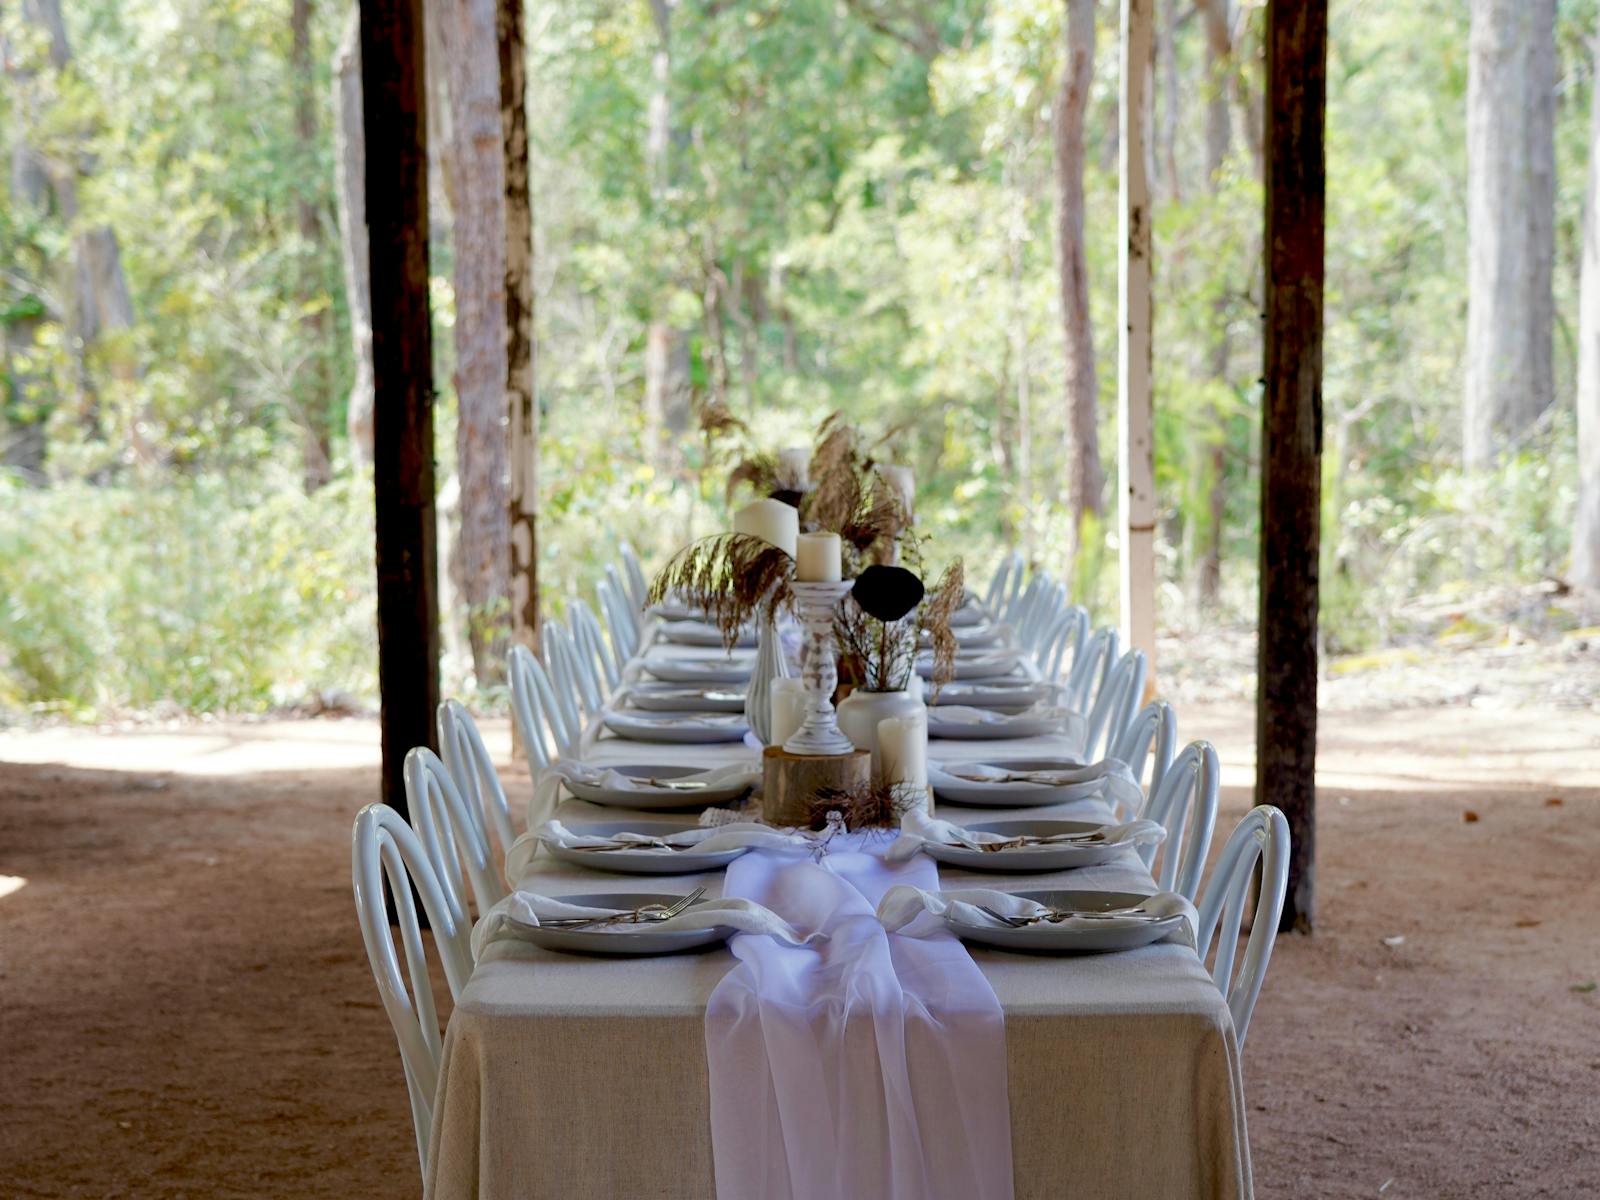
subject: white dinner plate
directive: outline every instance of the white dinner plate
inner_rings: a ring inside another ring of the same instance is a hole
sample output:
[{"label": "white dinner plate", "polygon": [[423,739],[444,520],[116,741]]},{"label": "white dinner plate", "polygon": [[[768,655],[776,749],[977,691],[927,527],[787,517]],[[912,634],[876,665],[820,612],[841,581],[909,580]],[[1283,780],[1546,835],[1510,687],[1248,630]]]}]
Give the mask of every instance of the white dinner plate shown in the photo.
[{"label": "white dinner plate", "polygon": [[[654,929],[647,925],[629,926],[606,929],[562,929],[518,924],[519,938],[548,949],[571,953],[632,956],[670,954],[725,942],[735,930],[726,926],[686,930]],[[650,903],[670,905],[682,899],[682,895],[643,893],[565,894],[558,899],[576,905],[627,911]]]},{"label": "white dinner plate", "polygon": [[950,623],[953,628],[969,627],[989,622],[990,618],[988,613],[977,599],[969,595],[964,599],[963,604],[950,615]]},{"label": "white dinner plate", "polygon": [[702,609],[686,605],[676,601],[668,601],[649,607],[648,614],[666,622],[675,622],[688,620],[705,622],[709,620],[709,615]]},{"label": "white dinner plate", "polygon": [[963,767],[981,765],[1012,774],[1080,769],[1083,763],[1063,758],[993,760],[981,764],[947,763],[929,764],[937,767],[939,778],[932,783],[936,800],[981,807],[1037,807],[1060,802],[1061,786],[1026,782],[996,782],[962,779],[956,775]]},{"label": "white dinner plate", "polygon": [[699,713],[677,713],[606,710],[602,715],[602,720],[607,729],[621,737],[637,741],[698,744],[741,741],[750,728],[741,714]]},{"label": "white dinner plate", "polygon": [[737,685],[689,685],[645,682],[634,685],[627,690],[627,704],[642,710],[676,712],[710,712],[739,713],[744,711],[746,697],[744,688]]},{"label": "white dinner plate", "polygon": [[645,671],[659,680],[676,683],[695,684],[744,684],[748,682],[754,670],[754,658],[747,656],[724,655],[690,658],[676,658],[664,656],[646,658],[642,665]]},{"label": "white dinner plate", "polygon": [[938,706],[928,709],[928,731],[930,738],[969,740],[1019,739],[1052,735],[1062,730],[1067,710],[1055,708],[1029,709],[1019,713],[1006,713],[980,708],[983,719],[975,721],[956,721],[940,715],[944,711]]},{"label": "white dinner plate", "polygon": [[[992,850],[982,850],[930,841],[923,844],[923,851],[936,861],[969,870],[991,872],[1032,873],[1070,869],[1100,864],[1120,857],[1130,843],[1125,840],[1118,842],[1056,843]],[[993,833],[1009,838],[1024,837],[1049,837],[1067,834],[1090,834],[1105,827],[1102,822],[1040,819],[1017,819],[982,823],[970,823],[965,826],[969,831]]]},{"label": "white dinner plate", "polygon": [[[1023,660],[1023,652],[1014,650],[981,650],[968,653],[958,651],[953,664],[953,677],[958,680],[1003,678],[1014,675]],[[924,678],[931,678],[935,669],[935,662],[932,653],[924,652],[917,658],[916,669]]]},{"label": "white dinner plate", "polygon": [[607,765],[605,769],[641,781],[641,786],[617,790],[565,779],[562,786],[580,799],[602,805],[644,810],[702,808],[736,799],[750,790],[750,782],[696,788],[644,785],[642,780],[683,781],[685,777],[701,774],[701,768],[692,766],[653,764],[637,764]]},{"label": "white dinner plate", "polygon": [[[663,623],[658,636],[664,641],[682,645],[712,647],[727,645],[723,632],[717,625],[704,621],[690,620]],[[733,645],[742,649],[756,646],[756,635],[754,630],[747,628],[739,631]]]},{"label": "white dinner plate", "polygon": [[1054,696],[1056,685],[1017,677],[1000,679],[953,681],[945,685],[935,695],[931,690],[926,694],[929,705],[959,705],[1013,712],[1019,712]]},{"label": "white dinner plate", "polygon": [[[720,870],[751,848],[739,847],[722,851],[704,852],[691,848],[667,851],[656,849],[597,849],[565,848],[544,844],[543,849],[554,858],[587,868],[624,874],[669,875],[696,873]],[[629,821],[573,821],[566,824],[569,831],[580,836],[610,837],[622,833],[630,833],[661,837],[697,827],[683,822],[633,820]]]},{"label": "white dinner plate", "polygon": [[[1096,920],[1079,924],[1036,924],[1018,929],[990,923],[970,925],[947,916],[946,923],[961,939],[1009,949],[1058,953],[1098,953],[1134,949],[1156,942],[1179,930],[1185,918],[1176,913],[1156,919]],[[1014,893],[1055,909],[1096,912],[1135,905],[1149,897],[1141,894],[1120,892],[1051,890]]]}]

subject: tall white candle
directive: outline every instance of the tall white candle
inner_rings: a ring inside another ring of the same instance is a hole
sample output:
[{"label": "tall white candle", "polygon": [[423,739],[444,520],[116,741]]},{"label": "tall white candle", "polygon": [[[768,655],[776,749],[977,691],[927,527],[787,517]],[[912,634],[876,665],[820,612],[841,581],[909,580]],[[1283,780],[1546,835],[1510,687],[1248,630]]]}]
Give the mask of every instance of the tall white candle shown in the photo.
[{"label": "tall white candle", "polygon": [[919,803],[931,812],[932,804],[927,782],[927,717],[925,711],[908,716],[886,718],[877,724],[883,782],[891,787],[917,791],[920,795]]},{"label": "tall white candle", "polygon": [[809,470],[811,451],[809,447],[792,447],[781,450],[778,457],[779,461],[778,480],[780,484],[799,490],[806,490],[809,484]]},{"label": "tall white candle", "polygon": [[741,508],[734,514],[733,532],[760,538],[782,549],[792,557],[796,556],[796,543],[799,535],[798,510],[790,505],[774,499],[761,499]]},{"label": "tall white candle", "polygon": [[796,580],[802,582],[832,582],[840,580],[842,571],[841,540],[837,533],[829,532],[798,534],[796,561]]},{"label": "tall white candle", "polygon": [[802,726],[807,710],[807,693],[804,680],[792,677],[781,677],[773,680],[770,692],[771,735],[769,744],[781,746]]},{"label": "tall white candle", "polygon": [[877,471],[884,482],[898,494],[907,514],[912,513],[914,506],[914,476],[911,468],[902,465],[885,464],[878,466]]}]

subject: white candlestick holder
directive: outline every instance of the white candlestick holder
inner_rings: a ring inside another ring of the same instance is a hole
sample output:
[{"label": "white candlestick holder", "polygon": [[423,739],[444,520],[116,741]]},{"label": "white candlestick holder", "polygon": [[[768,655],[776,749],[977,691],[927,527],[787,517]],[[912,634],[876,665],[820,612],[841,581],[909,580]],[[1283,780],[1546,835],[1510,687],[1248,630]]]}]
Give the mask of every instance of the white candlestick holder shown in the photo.
[{"label": "white candlestick holder", "polygon": [[854,743],[839,730],[832,699],[838,681],[835,651],[834,614],[839,602],[851,589],[852,581],[793,582],[797,614],[804,628],[801,677],[806,687],[807,703],[805,718],[799,730],[784,743],[783,749],[790,754],[810,756],[844,755],[855,752]]}]

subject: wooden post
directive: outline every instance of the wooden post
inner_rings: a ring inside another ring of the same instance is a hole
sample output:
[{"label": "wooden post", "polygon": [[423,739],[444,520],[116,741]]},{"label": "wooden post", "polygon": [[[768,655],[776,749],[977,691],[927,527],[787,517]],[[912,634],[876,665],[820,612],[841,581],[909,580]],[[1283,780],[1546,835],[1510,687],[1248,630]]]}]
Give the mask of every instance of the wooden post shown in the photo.
[{"label": "wooden post", "polygon": [[403,758],[415,745],[437,746],[433,717],[439,699],[432,363],[428,282],[428,214],[423,0],[360,0],[361,61],[366,152],[365,193],[371,269],[377,596],[384,802],[406,815]]},{"label": "wooden post", "polygon": [[1150,87],[1153,68],[1153,0],[1121,0],[1121,95],[1119,149],[1118,354],[1119,499],[1121,623],[1127,645],[1145,651],[1154,678],[1156,577],[1154,552],[1155,504],[1153,457],[1152,308],[1152,243],[1149,185]]},{"label": "wooden post", "polygon": [[1276,804],[1288,817],[1293,841],[1288,893],[1280,928],[1310,931],[1314,917],[1314,811],[1317,720],[1322,346],[1325,189],[1324,124],[1327,0],[1271,0],[1267,13],[1265,120],[1265,254],[1264,397],[1263,401],[1256,802]]}]

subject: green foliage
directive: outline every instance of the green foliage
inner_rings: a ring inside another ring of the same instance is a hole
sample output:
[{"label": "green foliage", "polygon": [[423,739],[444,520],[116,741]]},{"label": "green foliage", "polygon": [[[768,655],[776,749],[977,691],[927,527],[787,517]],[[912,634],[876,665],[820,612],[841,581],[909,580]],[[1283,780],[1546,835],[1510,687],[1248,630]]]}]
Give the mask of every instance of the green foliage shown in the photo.
[{"label": "green foliage", "polygon": [[331,683],[365,694],[375,687],[375,585],[370,484],[360,479],[341,480],[308,499],[287,479],[259,491],[241,490],[223,478],[205,477],[151,487],[71,484],[43,490],[0,484],[0,702],[56,706],[87,716],[104,707],[172,705],[193,711],[255,711],[302,700]]}]

